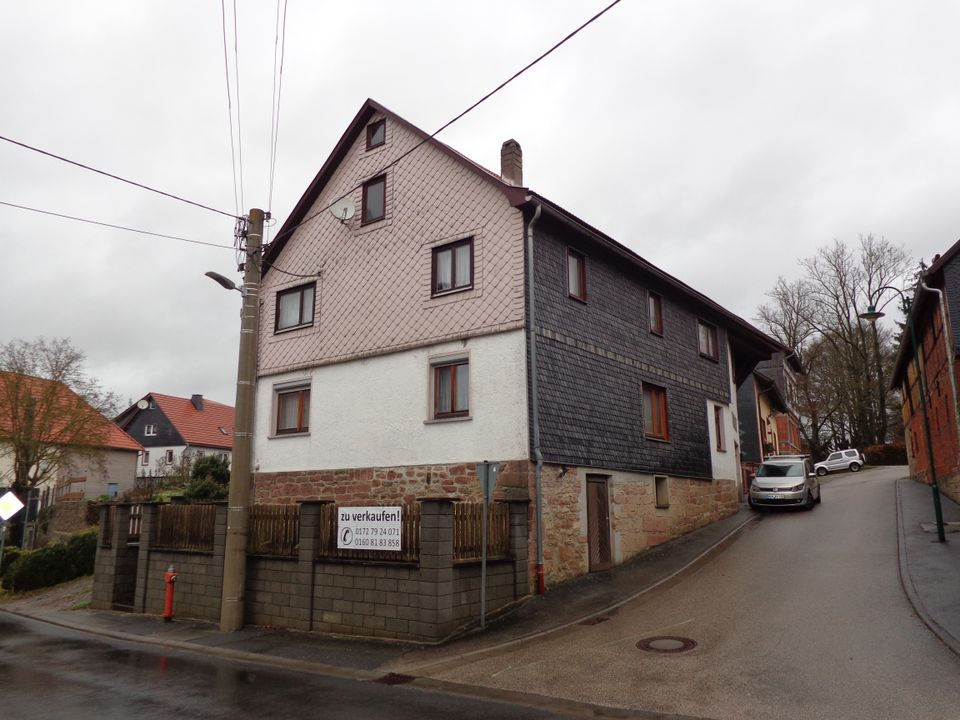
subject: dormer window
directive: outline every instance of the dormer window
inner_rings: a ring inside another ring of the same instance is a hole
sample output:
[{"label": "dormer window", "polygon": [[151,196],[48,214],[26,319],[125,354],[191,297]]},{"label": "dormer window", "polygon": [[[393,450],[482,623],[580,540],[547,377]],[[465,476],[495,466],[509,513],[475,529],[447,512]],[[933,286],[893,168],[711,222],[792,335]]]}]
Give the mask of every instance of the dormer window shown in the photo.
[{"label": "dormer window", "polygon": [[362,225],[383,219],[385,215],[385,194],[386,176],[382,175],[363,184],[362,203]]},{"label": "dormer window", "polygon": [[380,120],[372,123],[367,126],[366,143],[366,148],[368,151],[385,144],[385,119]]}]

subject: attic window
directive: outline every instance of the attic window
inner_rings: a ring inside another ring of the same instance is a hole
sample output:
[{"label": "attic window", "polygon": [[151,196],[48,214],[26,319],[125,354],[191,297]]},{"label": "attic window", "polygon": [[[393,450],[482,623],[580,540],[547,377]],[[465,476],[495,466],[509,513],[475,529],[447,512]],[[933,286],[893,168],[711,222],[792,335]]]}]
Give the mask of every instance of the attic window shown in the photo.
[{"label": "attic window", "polygon": [[370,150],[385,144],[385,119],[382,119],[367,126],[366,143],[366,149]]},{"label": "attic window", "polygon": [[362,210],[361,223],[365,224],[384,219],[385,213],[385,194],[386,176],[382,175],[363,184],[362,201]]}]

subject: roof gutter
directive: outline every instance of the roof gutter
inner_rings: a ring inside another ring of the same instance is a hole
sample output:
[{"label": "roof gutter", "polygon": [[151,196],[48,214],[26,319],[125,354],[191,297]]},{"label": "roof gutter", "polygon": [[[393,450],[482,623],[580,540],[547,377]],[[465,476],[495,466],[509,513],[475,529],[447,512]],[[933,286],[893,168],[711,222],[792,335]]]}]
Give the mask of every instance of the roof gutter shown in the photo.
[{"label": "roof gutter", "polygon": [[533,230],[541,215],[542,205],[528,196],[528,201],[533,202],[535,210],[526,228],[527,296],[528,302],[527,335],[529,369],[532,436],[533,451],[535,462],[535,509],[536,561],[535,570],[538,595],[545,592],[542,501],[542,475],[543,457],[540,445],[539,410],[538,393],[538,372],[536,342],[536,314]]}]

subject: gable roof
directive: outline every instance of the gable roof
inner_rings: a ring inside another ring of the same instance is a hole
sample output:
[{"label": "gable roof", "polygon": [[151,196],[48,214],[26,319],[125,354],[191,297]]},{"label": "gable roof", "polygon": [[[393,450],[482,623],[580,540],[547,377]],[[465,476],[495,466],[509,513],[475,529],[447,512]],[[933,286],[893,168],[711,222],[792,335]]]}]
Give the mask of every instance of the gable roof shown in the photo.
[{"label": "gable roof", "polygon": [[[422,144],[428,144],[487,181],[503,193],[512,206],[531,208],[538,205],[551,216],[599,243],[628,261],[637,269],[651,275],[661,283],[674,289],[705,309],[709,320],[723,324],[727,331],[731,349],[739,360],[735,372],[735,381],[738,386],[749,374],[756,363],[775,352],[791,354],[793,349],[787,347],[676,278],[657,267],[633,251],[546,198],[524,187],[514,186],[502,180],[500,176],[481,166],[371,99],[367,99],[349,125],[329,156],[264,253],[264,276],[296,228],[307,219],[307,214],[359,135],[363,132],[373,114],[381,113],[391,120],[402,124],[421,139]],[[384,166],[368,177],[373,178],[385,171]],[[416,151],[417,145],[391,164],[401,161],[406,154]]]},{"label": "gable roof", "polygon": [[[519,206],[524,202],[527,193],[525,188],[517,187],[505,182],[496,174],[471,160],[449,146],[433,138],[426,132],[371,99],[367,99],[346,129],[323,165],[265,251],[263,274],[268,273],[272,261],[278,256],[296,228],[303,221],[337,168],[343,160],[355,140],[365,129],[371,117],[379,112],[392,121],[400,123],[420,138],[423,144],[428,144],[491,183],[506,196],[512,205]],[[388,168],[384,167],[371,174],[370,179],[381,174]]]},{"label": "gable roof", "polygon": [[[234,413],[234,407],[202,398],[202,410],[197,410],[191,399],[151,392],[141,399],[154,401],[159,408],[181,436],[187,445],[220,448],[228,450],[232,448]],[[130,408],[136,411],[136,403]],[[121,417],[131,411],[121,413]]]},{"label": "gable roof", "polygon": [[[68,426],[77,417],[77,413],[82,415],[81,423],[88,423],[92,434],[94,430],[97,437],[73,439],[73,444],[86,444],[88,440],[90,446],[116,450],[137,451],[142,450],[142,446],[113,422],[103,416],[72,390],[64,382],[6,372],[0,372],[4,382],[0,382],[0,405],[6,399],[13,382],[17,383],[35,399],[42,399],[52,405],[64,410],[62,417],[51,416],[52,424],[44,434],[52,438],[61,433],[68,431]],[[0,418],[0,436],[13,432],[13,421],[8,413],[1,413]]]}]

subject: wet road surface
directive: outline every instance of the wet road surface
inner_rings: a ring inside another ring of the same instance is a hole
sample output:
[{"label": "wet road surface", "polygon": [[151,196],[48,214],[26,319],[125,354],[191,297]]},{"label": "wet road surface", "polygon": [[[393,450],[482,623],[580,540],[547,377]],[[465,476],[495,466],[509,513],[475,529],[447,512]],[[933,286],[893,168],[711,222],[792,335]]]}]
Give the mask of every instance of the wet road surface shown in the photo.
[{"label": "wet road surface", "polygon": [[0,717],[4,720],[152,720],[188,719],[272,720],[317,718],[355,720],[386,718],[402,720],[441,718],[539,719],[573,717],[540,709],[427,691],[408,686],[396,686],[278,670],[103,639],[0,612]]}]

